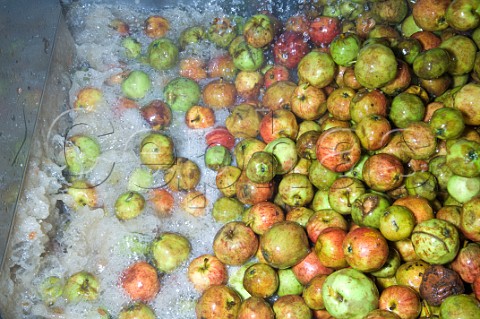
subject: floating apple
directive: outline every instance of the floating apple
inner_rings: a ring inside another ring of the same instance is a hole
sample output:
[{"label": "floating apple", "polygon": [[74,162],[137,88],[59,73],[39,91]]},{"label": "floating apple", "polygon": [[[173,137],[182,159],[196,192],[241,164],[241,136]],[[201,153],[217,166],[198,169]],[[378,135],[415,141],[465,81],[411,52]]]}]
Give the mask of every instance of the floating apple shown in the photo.
[{"label": "floating apple", "polygon": [[189,281],[191,282],[196,290],[200,292],[204,292],[208,287],[216,285],[222,285],[227,283],[228,277],[226,266],[216,257],[212,255],[208,254],[204,254],[197,257],[190,262],[187,272]]},{"label": "floating apple", "polygon": [[150,245],[150,251],[154,264],[158,271],[166,273],[169,273],[173,271],[186,261],[190,254],[191,250],[191,245],[187,238],[182,235],[175,233],[166,232],[166,233],[161,234],[154,239]]}]

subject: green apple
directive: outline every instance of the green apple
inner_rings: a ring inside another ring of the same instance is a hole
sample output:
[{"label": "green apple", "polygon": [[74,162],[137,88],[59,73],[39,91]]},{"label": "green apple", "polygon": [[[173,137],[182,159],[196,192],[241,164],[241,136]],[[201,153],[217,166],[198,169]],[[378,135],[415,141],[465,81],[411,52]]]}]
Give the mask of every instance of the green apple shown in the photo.
[{"label": "green apple", "polygon": [[151,42],[149,46],[147,51],[148,59],[149,64],[154,68],[158,70],[167,70],[173,67],[176,63],[178,59],[178,49],[171,39],[165,38],[160,38]]},{"label": "green apple", "polygon": [[101,152],[100,146],[97,141],[93,138],[85,135],[76,135],[71,137],[66,141],[64,150],[65,158],[66,163],[69,174],[74,175],[85,174],[89,172],[95,165],[98,158]]},{"label": "green apple", "polygon": [[83,301],[93,301],[98,298],[100,286],[98,281],[96,277],[92,274],[86,271],[81,271],[72,275],[68,278],[63,291],[63,295],[68,300],[66,301],[75,303]]},{"label": "green apple", "polygon": [[128,76],[123,80],[121,87],[123,93],[126,97],[134,99],[140,99],[144,97],[151,88],[151,81],[147,73],[139,70],[135,70],[130,72]]},{"label": "green apple", "polygon": [[373,281],[361,272],[354,269],[348,268],[336,271],[329,275],[323,284],[322,295],[326,310],[334,317],[338,319],[362,319],[371,311],[378,308],[379,296],[378,290]]},{"label": "green apple", "polygon": [[150,246],[150,252],[156,268],[161,272],[168,273],[172,272],[188,259],[191,251],[191,245],[187,238],[182,235],[175,233],[168,233],[168,232],[160,235],[153,240]]},{"label": "green apple", "polygon": [[117,217],[121,220],[128,220],[136,217],[141,214],[145,206],[145,200],[143,196],[139,193],[134,191],[129,191],[120,195],[117,199],[115,203],[115,213]]},{"label": "green apple", "polygon": [[301,295],[303,291],[304,287],[296,277],[291,267],[285,269],[279,269],[278,272],[279,284],[277,292],[277,296],[294,295]]},{"label": "green apple", "polygon": [[177,77],[170,81],[165,87],[163,93],[164,93],[165,101],[170,107],[174,111],[178,111],[185,112],[192,106],[198,104],[201,96],[201,90],[198,84],[193,80],[188,78],[182,77]]}]

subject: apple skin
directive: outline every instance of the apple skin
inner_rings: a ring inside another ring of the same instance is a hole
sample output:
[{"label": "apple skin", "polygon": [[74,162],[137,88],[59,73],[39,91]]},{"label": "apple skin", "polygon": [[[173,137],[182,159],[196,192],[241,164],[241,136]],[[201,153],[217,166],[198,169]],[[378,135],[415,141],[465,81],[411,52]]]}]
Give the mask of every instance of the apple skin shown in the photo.
[{"label": "apple skin", "polygon": [[212,255],[208,254],[204,254],[197,257],[190,262],[187,272],[189,281],[191,282],[196,290],[200,292],[204,292],[208,287],[215,285],[219,285],[226,284],[228,279],[228,275],[226,267],[218,258]]},{"label": "apple skin", "polygon": [[197,318],[210,319],[216,319],[220,318],[225,319],[236,319],[241,303],[241,298],[233,289],[225,285],[216,285],[208,288],[201,296],[198,300],[195,309]]},{"label": "apple skin", "polygon": [[382,309],[394,312],[402,319],[413,319],[417,318],[420,314],[422,308],[422,304],[419,296],[417,292],[412,288],[408,286],[402,285],[393,285],[384,289],[381,293],[379,299],[379,309]]},{"label": "apple skin", "polygon": [[338,319],[361,319],[371,311],[378,308],[379,296],[378,290],[373,281],[361,272],[355,269],[347,268],[336,271],[328,276],[323,285],[322,294],[326,310],[333,316]]},{"label": "apple skin", "polygon": [[343,241],[343,251],[348,264],[355,269],[365,272],[369,272],[377,270],[384,265],[388,257],[389,249],[387,241],[379,231],[370,227],[359,227],[348,232]]}]

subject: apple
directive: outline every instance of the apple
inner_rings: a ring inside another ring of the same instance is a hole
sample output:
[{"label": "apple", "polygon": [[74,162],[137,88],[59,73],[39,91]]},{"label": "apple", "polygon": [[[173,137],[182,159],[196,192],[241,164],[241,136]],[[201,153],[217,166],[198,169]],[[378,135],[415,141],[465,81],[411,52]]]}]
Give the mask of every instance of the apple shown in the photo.
[{"label": "apple", "polygon": [[224,146],[228,149],[232,149],[234,147],[235,143],[235,138],[229,131],[226,127],[218,126],[213,129],[205,135],[205,139],[207,146],[220,145]]},{"label": "apple", "polygon": [[277,290],[279,286],[279,280],[277,272],[274,268],[264,263],[255,263],[247,268],[244,275],[243,280],[243,286],[247,292],[251,295],[255,297],[263,298],[267,298],[273,295]]},{"label": "apple", "polygon": [[279,297],[289,295],[301,295],[304,288],[303,284],[298,280],[294,273],[292,268],[288,268],[284,269],[278,269],[279,285],[276,295]]},{"label": "apple", "polygon": [[262,298],[254,297],[250,297],[244,300],[243,300],[241,304],[238,312],[237,319],[274,319],[275,317],[273,310],[268,302],[267,302]]},{"label": "apple", "polygon": [[171,273],[186,261],[190,254],[191,250],[191,246],[189,240],[184,236],[176,233],[166,232],[157,236],[150,244],[150,251],[154,264],[158,271],[165,273]]},{"label": "apple", "polygon": [[471,30],[475,28],[479,25],[480,21],[480,17],[478,11],[480,9],[477,1],[465,0],[453,0],[449,5],[446,11],[445,18],[449,26],[459,31],[466,31]]},{"label": "apple", "polygon": [[317,255],[316,251],[312,250],[304,259],[295,265],[290,268],[297,279],[302,285],[305,285],[311,281],[315,276],[320,275],[327,275],[333,272],[334,270],[322,262]]},{"label": "apple", "polygon": [[254,138],[258,136],[260,129],[261,122],[262,116],[257,110],[253,104],[247,103],[240,103],[242,104],[236,105],[227,117],[225,121],[225,125],[228,131],[233,137],[242,138],[248,138],[246,137]]},{"label": "apple", "polygon": [[235,185],[236,189],[236,196],[242,203],[246,204],[253,205],[260,202],[266,201],[272,198],[274,194],[274,182],[256,183],[250,180],[247,176],[245,172],[242,172]]},{"label": "apple", "polygon": [[203,254],[193,259],[189,264],[187,271],[188,279],[193,285],[195,289],[200,292],[204,292],[208,287],[215,285],[219,285],[226,284],[228,279],[228,275],[226,267],[218,258],[212,255],[208,254]]},{"label": "apple", "polygon": [[93,87],[84,87],[77,92],[75,100],[73,104],[73,109],[79,109],[84,110],[88,112],[94,111],[103,103],[104,99],[103,91],[101,89]]},{"label": "apple", "polygon": [[265,233],[272,225],[285,219],[285,215],[281,207],[276,204],[271,202],[266,201],[264,202],[260,202],[250,207],[250,208],[244,217],[244,220],[246,223],[256,234],[261,235]]},{"label": "apple", "polygon": [[419,288],[421,284],[423,276],[426,271],[431,265],[422,260],[417,260],[415,261],[407,261],[399,266],[395,275],[396,280],[397,284],[401,285],[405,285],[410,287],[414,289],[419,294]]},{"label": "apple", "polygon": [[245,223],[237,221],[233,221],[224,225],[216,234],[213,243],[213,250],[216,257],[226,265],[241,265],[251,259],[255,254],[259,245],[257,236]]},{"label": "apple", "polygon": [[180,111],[184,112],[194,105],[197,105],[200,99],[201,95],[201,91],[199,85],[193,80],[189,78],[181,77],[177,77],[168,82],[163,91],[165,98],[166,103],[170,106],[173,111]]},{"label": "apple", "polygon": [[74,202],[73,209],[77,209],[84,206],[92,207],[96,207],[98,203],[98,196],[96,187],[92,185],[84,180],[74,180],[67,190],[67,194],[71,196]]},{"label": "apple", "polygon": [[198,300],[195,307],[195,311],[197,318],[210,319],[216,319],[220,318],[231,319],[237,318],[241,303],[241,298],[233,289],[225,285],[214,285],[205,290]]},{"label": "apple", "polygon": [[413,5],[412,10],[412,16],[416,25],[420,28],[424,30],[431,31],[440,31],[446,29],[449,25],[446,19],[446,14],[447,10],[452,0],[433,1],[425,0],[419,0]]},{"label": "apple", "polygon": [[312,200],[314,195],[314,190],[313,186],[307,176],[302,174],[296,173],[291,173],[284,176],[280,182],[278,186],[278,192],[281,197],[282,201],[286,204],[293,207],[303,206],[307,206]]},{"label": "apple", "polygon": [[[265,150],[266,144],[258,139],[252,137],[248,138],[248,137],[243,139],[236,144],[234,149],[234,153],[238,167],[243,170],[246,166],[251,157],[255,152]],[[293,146],[295,145],[292,140]],[[296,156],[296,151],[295,154]]]},{"label": "apple", "polygon": [[58,298],[62,296],[64,287],[64,283],[62,279],[58,277],[54,276],[50,276],[43,279],[39,287],[39,292],[41,300],[47,305],[51,306],[55,303]]},{"label": "apple", "polygon": [[297,73],[300,83],[308,83],[319,88],[323,88],[332,83],[335,77],[336,65],[331,56],[327,53],[316,51],[311,51],[304,56],[300,61],[297,67]]},{"label": "apple", "polygon": [[340,319],[361,319],[371,311],[378,308],[379,296],[378,290],[373,281],[360,271],[349,268],[336,270],[326,278],[322,288],[322,296],[326,310],[334,317]]},{"label": "apple", "polygon": [[440,318],[444,319],[465,318],[473,318],[477,317],[479,312],[480,306],[480,301],[473,296],[464,294],[454,295],[447,297],[440,307]]},{"label": "apple", "polygon": [[255,101],[257,100],[264,83],[264,76],[258,71],[240,71],[237,75],[234,82],[236,90],[238,94],[242,98],[247,101]]},{"label": "apple", "polygon": [[171,166],[165,170],[163,178],[166,186],[171,190],[175,192],[181,191],[185,191],[193,190],[197,186],[200,181],[200,169],[196,163],[186,158],[182,157],[177,157],[173,162]]},{"label": "apple", "polygon": [[235,77],[238,71],[234,63],[232,56],[228,54],[222,54],[224,55],[219,55],[212,58],[208,61],[207,66],[207,74],[209,78],[223,78],[226,80],[234,80]]},{"label": "apple", "polygon": [[402,262],[400,254],[397,250],[390,246],[389,249],[389,253],[386,261],[383,266],[379,269],[373,272],[370,274],[374,276],[378,279],[379,278],[389,278],[394,277],[395,274],[398,268]]},{"label": "apple", "polygon": [[294,114],[298,117],[304,120],[310,121],[319,119],[327,110],[327,98],[325,92],[321,89],[311,85],[307,84],[299,84],[295,89],[291,97],[291,109]]},{"label": "apple", "polygon": [[335,269],[340,269],[345,268],[349,266],[344,254],[342,245],[347,233],[344,229],[336,227],[328,227],[319,234],[317,239],[315,242],[315,252],[319,260],[324,266],[329,267]]},{"label": "apple", "polygon": [[217,172],[221,167],[228,166],[232,163],[232,157],[230,151],[225,147],[221,145],[215,145],[208,147],[204,155],[204,160],[206,167]]},{"label": "apple", "polygon": [[179,65],[179,69],[180,67],[179,73],[182,77],[189,78],[193,80],[198,81],[203,80],[207,78],[206,64],[205,61],[199,58],[191,57],[193,58],[185,58],[180,60]]},{"label": "apple", "polygon": [[[185,124],[191,129],[203,129],[211,127],[215,124],[215,113],[213,109],[209,107],[204,106],[194,105],[187,110],[185,114]],[[206,143],[209,145],[211,144]]]},{"label": "apple", "polygon": [[285,218],[286,220],[293,221],[298,223],[302,226],[305,227],[310,217],[315,213],[314,210],[306,207],[295,207],[286,213]]},{"label": "apple", "polygon": [[317,142],[316,152],[317,160],[324,166],[332,171],[339,173],[345,172],[352,168],[359,160],[361,155],[361,146],[358,137],[349,129],[333,127],[327,130],[323,131]]},{"label": "apple", "polygon": [[476,83],[471,82],[464,85],[459,88],[455,93],[453,100],[453,107],[461,111],[464,119],[465,124],[470,125],[476,126],[480,125],[480,112],[476,106],[476,102],[478,97],[480,93],[480,86]]},{"label": "apple", "polygon": [[229,45],[237,35],[236,29],[232,21],[227,17],[216,17],[211,22],[206,34],[208,40],[209,40],[216,45],[222,48],[227,48]]},{"label": "apple", "polygon": [[265,92],[262,98],[262,106],[270,110],[286,109],[289,110],[291,109],[292,97],[297,86],[294,82],[290,81],[277,81],[268,87]]},{"label": "apple", "polygon": [[162,217],[169,216],[173,211],[175,200],[172,194],[168,190],[164,189],[154,189],[149,192],[148,202],[152,204],[153,207],[156,214]]},{"label": "apple", "polygon": [[133,191],[127,191],[129,192],[122,193],[117,199],[115,203],[115,215],[121,220],[128,220],[136,217],[140,215],[144,209],[145,205],[145,201],[144,197],[140,193]]},{"label": "apple", "polygon": [[268,112],[262,119],[260,123],[260,135],[265,143],[267,144],[280,137],[287,137],[293,140],[297,137],[298,131],[298,126],[296,118],[294,113],[288,110],[284,109],[278,109]]},{"label": "apple", "polygon": [[264,151],[273,154],[277,160],[279,164],[275,173],[278,175],[283,175],[288,173],[292,171],[298,162],[298,155],[296,149],[296,144],[291,138],[287,137],[279,137],[268,143],[264,148]]},{"label": "apple", "polygon": [[130,33],[130,28],[128,24],[124,21],[123,20],[118,18],[114,18],[109,24],[109,27],[116,31],[122,36],[128,36]]},{"label": "apple", "polygon": [[355,269],[365,272],[371,272],[379,269],[386,263],[389,253],[389,249],[387,241],[379,231],[373,228],[367,227],[359,227],[348,232],[344,239],[342,246],[343,246],[343,253],[348,264]]},{"label": "apple", "polygon": [[416,222],[415,217],[411,210],[405,206],[395,205],[391,205],[385,209],[382,215],[379,220],[379,229],[383,236],[388,240],[393,241],[397,241],[409,238],[415,226]]},{"label": "apple", "polygon": [[432,306],[440,306],[448,296],[462,294],[465,290],[463,282],[458,273],[453,270],[440,265],[431,265],[425,272],[422,277],[422,280],[419,289],[420,297]]},{"label": "apple", "polygon": [[147,58],[148,62],[154,69],[161,70],[167,70],[173,68],[176,64],[178,59],[179,51],[177,47],[171,39],[165,38],[160,38],[151,42],[148,47],[147,52]]},{"label": "apple", "polygon": [[211,211],[211,214],[215,221],[222,223],[226,223],[232,221],[239,220],[242,216],[245,209],[243,204],[238,199],[231,197],[220,197],[214,202],[213,207]]},{"label": "apple", "polygon": [[312,319],[312,314],[310,308],[306,304],[302,297],[295,295],[286,295],[278,298],[273,304],[273,309],[275,314],[275,318],[280,319],[294,318],[301,319]]},{"label": "apple", "polygon": [[356,199],[365,194],[366,190],[363,182],[358,179],[351,177],[344,176],[339,178],[333,182],[329,190],[328,196],[328,200],[331,207],[336,211],[344,215],[352,213],[353,204],[356,200]]},{"label": "apple", "polygon": [[154,312],[151,307],[146,304],[142,302],[136,302],[132,304],[130,304],[121,309],[118,316],[119,319],[155,319],[156,317],[155,313]]},{"label": "apple", "polygon": [[265,58],[264,53],[262,48],[257,48],[248,44],[243,36],[240,36],[234,39],[230,45],[229,50],[230,53],[233,58],[233,61],[235,68],[245,71],[254,71],[260,69],[265,62]]},{"label": "apple", "polygon": [[393,285],[384,289],[381,293],[379,299],[379,309],[384,309],[396,313],[400,318],[405,319],[413,319],[417,318],[420,314],[422,307],[421,300],[417,292],[412,288],[408,286],[402,285]]},{"label": "apple", "polygon": [[208,204],[208,200],[204,193],[197,191],[188,191],[183,197],[180,203],[180,208],[189,214],[196,217],[203,216],[205,215]]},{"label": "apple", "polygon": [[272,225],[260,238],[260,247],[263,256],[269,265],[279,269],[284,269],[295,265],[307,256],[310,251],[308,240],[306,233],[302,226],[294,222],[288,221],[284,221]]},{"label": "apple", "polygon": [[460,217],[460,230],[463,235],[468,239],[476,242],[480,242],[480,220],[479,216],[480,212],[479,207],[480,201],[480,197],[476,196],[463,204]]},{"label": "apple", "polygon": [[335,17],[322,16],[318,16],[311,21],[309,29],[309,33],[310,39],[314,44],[318,46],[327,45],[331,43],[335,37],[341,33],[341,20]]},{"label": "apple", "polygon": [[264,77],[264,84],[265,88],[269,87],[274,83],[278,81],[289,81],[290,79],[290,72],[285,66],[276,64],[272,66],[265,72]]},{"label": "apple", "polygon": [[144,22],[144,31],[145,33],[149,38],[156,39],[163,37],[164,37],[169,30],[170,29],[170,25],[169,21],[165,18],[161,16],[156,15],[152,15],[147,18]]},{"label": "apple", "polygon": [[364,87],[372,89],[382,87],[395,78],[397,71],[397,61],[393,52],[390,48],[384,45],[376,43],[364,45],[358,54],[354,69],[356,78]]},{"label": "apple", "polygon": [[388,191],[397,188],[402,184],[404,171],[403,165],[396,156],[385,153],[378,153],[380,154],[375,154],[369,157],[364,164],[362,171],[362,175],[365,183],[373,190],[378,191]]},{"label": "apple", "polygon": [[224,166],[218,170],[216,175],[215,182],[217,189],[221,192],[223,196],[230,197],[235,196],[236,192],[236,183],[242,172],[238,167],[234,166]]},{"label": "apple", "polygon": [[286,31],[281,34],[275,42],[273,48],[273,56],[275,64],[282,65],[290,69],[294,69],[298,64],[303,57],[309,52],[308,39],[306,39],[302,33],[291,31]]},{"label": "apple", "polygon": [[264,47],[273,41],[275,34],[274,22],[272,20],[268,15],[264,14],[255,14],[248,19],[245,24],[243,34],[247,43],[253,47],[260,48]]},{"label": "apple", "polygon": [[92,170],[96,164],[97,160],[101,153],[101,149],[99,143],[92,137],[80,134],[69,137],[65,142],[64,149],[64,154],[68,172],[69,175],[78,175],[85,174]]},{"label": "apple", "polygon": [[458,231],[453,224],[446,221],[433,218],[417,224],[413,230],[411,238],[415,251],[420,258],[425,261],[432,264],[445,264],[451,262],[456,256],[459,250],[460,240]]},{"label": "apple", "polygon": [[228,108],[234,104],[236,99],[237,93],[236,89],[234,84],[221,78],[220,79],[214,80],[208,83],[203,89],[203,100],[206,105],[214,109]]},{"label": "apple", "polygon": [[159,291],[160,287],[160,283],[155,268],[145,261],[138,261],[131,265],[122,272],[121,279],[121,283],[122,287],[126,293],[131,299],[146,302],[153,300]]},{"label": "apple", "polygon": [[205,33],[206,33],[205,29],[201,26],[193,26],[185,28],[181,33],[179,39],[180,43],[180,48],[185,49],[189,43],[190,44],[197,43],[205,37]]},{"label": "apple", "polygon": [[332,227],[336,227],[346,231],[348,228],[348,223],[344,216],[338,212],[332,209],[320,209],[322,210],[315,211],[308,221],[305,227],[307,232],[308,236],[312,243],[316,243],[320,234],[328,228]]},{"label": "apple", "polygon": [[[386,209],[390,206],[390,202],[388,198],[381,194],[367,192],[357,197],[354,201],[352,207],[351,213],[352,219],[357,225],[362,226],[366,226],[375,228],[379,229],[380,225],[380,220]],[[413,214],[412,217],[413,220]]]},{"label": "apple", "polygon": [[76,303],[84,301],[92,301],[97,300],[100,292],[100,285],[98,280],[92,273],[85,271],[80,271],[67,278],[63,291],[63,295],[67,301],[72,303]]},{"label": "apple", "polygon": [[313,310],[318,310],[325,309],[325,307],[322,295],[322,288],[325,281],[328,275],[317,275],[310,280],[306,285],[302,293],[302,297],[309,308]]}]

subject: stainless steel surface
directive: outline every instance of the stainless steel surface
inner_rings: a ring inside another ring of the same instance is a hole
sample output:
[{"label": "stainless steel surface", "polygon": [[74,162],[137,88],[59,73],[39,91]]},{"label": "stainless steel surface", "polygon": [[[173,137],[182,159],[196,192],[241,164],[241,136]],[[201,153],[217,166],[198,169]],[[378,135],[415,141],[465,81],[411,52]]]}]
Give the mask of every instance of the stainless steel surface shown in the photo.
[{"label": "stainless steel surface", "polygon": [[37,0],[33,2],[29,0],[0,0],[0,131],[0,260],[3,260],[9,233],[22,183],[31,144],[32,137],[52,54],[55,33],[61,9],[57,0]]}]

